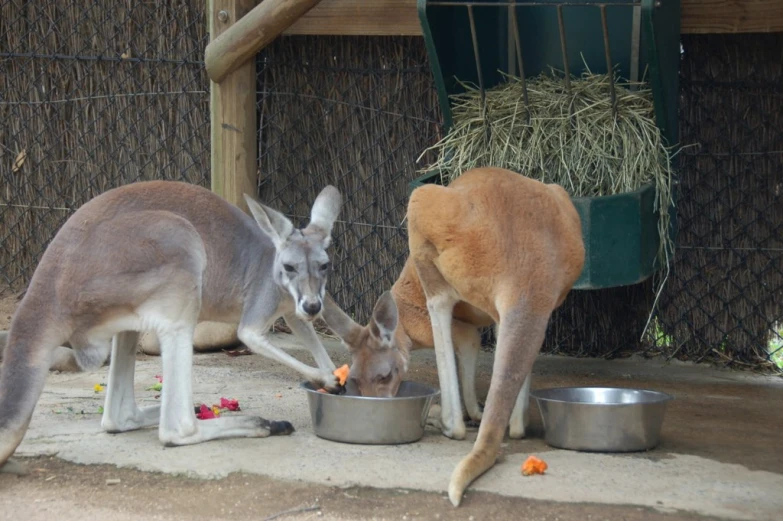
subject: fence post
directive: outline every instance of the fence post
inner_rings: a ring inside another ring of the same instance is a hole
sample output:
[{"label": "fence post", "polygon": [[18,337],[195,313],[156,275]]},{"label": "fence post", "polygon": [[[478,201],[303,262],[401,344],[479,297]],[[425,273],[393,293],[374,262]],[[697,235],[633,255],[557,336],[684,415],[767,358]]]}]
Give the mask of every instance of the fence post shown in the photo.
[{"label": "fence post", "polygon": [[[210,81],[211,190],[242,210],[248,212],[243,196],[244,192],[255,197],[257,192],[256,89],[256,60],[251,58],[223,78],[220,84]],[[256,0],[208,0],[208,27],[211,41],[234,24],[255,6]]]}]

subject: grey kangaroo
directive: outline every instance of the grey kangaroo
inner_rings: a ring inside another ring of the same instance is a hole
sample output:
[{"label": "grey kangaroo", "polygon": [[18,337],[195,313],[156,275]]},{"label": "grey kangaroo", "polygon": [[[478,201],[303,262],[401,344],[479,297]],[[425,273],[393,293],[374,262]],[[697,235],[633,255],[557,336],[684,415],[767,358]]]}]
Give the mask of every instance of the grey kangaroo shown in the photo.
[{"label": "grey kangaroo", "polygon": [[[262,437],[293,432],[290,422],[246,416],[230,416],[202,422],[196,419],[192,397],[193,332],[199,320],[237,324],[238,339],[254,352],[290,366],[311,382],[334,390],[339,384],[332,372],[335,367],[313,329],[312,322],[321,312],[330,262],[327,252],[333,224],[341,207],[341,194],[333,186],[326,186],[313,203],[309,225],[298,230],[284,215],[245,196],[253,218],[206,189],[182,182],[156,181],[136,183],[107,191],[83,205],[65,223],[46,250],[13,317],[7,337],[0,380],[0,463],[1,467],[21,443],[49,371],[64,343],[68,343],[80,369],[98,368],[111,353],[102,429],[114,433],[157,425],[160,442],[170,446],[194,444],[214,439],[234,437]],[[154,331],[160,342],[164,383],[160,405],[139,408],[135,401],[133,384],[136,346],[140,332]],[[318,367],[310,367],[273,345],[266,336],[273,321],[282,316],[298,339],[311,350]]]}]

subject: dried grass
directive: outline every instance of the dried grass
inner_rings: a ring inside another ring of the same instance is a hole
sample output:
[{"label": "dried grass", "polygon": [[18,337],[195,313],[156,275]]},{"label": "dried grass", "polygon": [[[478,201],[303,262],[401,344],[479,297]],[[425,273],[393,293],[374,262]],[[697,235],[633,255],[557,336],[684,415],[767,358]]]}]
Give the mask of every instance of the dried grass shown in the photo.
[{"label": "dried grass", "polygon": [[[656,186],[656,209],[659,213],[658,229],[660,238],[658,260],[664,274],[656,276],[659,296],[668,277],[672,246],[669,209],[673,207],[671,159],[675,148],[667,146],[660,130],[656,125],[651,92],[641,83],[619,83],[610,74],[593,74],[588,68],[580,77],[571,79],[569,89],[562,75],[553,70],[527,80],[527,103],[524,97],[524,87],[519,78],[505,75],[506,81],[483,93],[475,86],[463,84],[466,92],[452,96],[454,124],[445,137],[427,151],[438,153],[438,159],[426,168],[424,172],[439,171],[444,185],[471,168],[489,166],[506,168],[543,182],[560,184],[572,197],[597,197],[635,191],[650,183]],[[615,101],[612,105],[610,82],[614,82]]]}]

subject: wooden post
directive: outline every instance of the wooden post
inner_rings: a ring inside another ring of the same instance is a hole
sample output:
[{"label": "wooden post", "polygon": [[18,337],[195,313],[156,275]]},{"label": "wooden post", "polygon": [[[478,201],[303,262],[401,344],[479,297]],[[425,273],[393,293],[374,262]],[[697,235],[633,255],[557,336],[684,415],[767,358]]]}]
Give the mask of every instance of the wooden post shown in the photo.
[{"label": "wooden post", "polygon": [[[243,193],[256,197],[257,192],[256,87],[256,70],[255,59],[250,58],[230,73],[219,83],[210,82],[211,149],[211,190],[242,210],[248,212]],[[211,42],[254,7],[256,0],[208,0],[208,23]]]},{"label": "wooden post", "polygon": [[205,65],[208,75],[212,81],[222,83],[223,79],[237,67],[253,57],[322,0],[264,0],[250,10],[243,13],[241,19],[231,21],[230,28],[217,35],[211,35],[211,40],[205,51]]}]

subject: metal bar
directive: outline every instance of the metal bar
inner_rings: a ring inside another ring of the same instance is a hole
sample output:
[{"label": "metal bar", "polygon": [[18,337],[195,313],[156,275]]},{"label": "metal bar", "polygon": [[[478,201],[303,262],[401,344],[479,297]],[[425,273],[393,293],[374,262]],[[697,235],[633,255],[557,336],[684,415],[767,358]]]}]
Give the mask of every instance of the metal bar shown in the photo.
[{"label": "metal bar", "polygon": [[486,95],[484,87],[477,36],[474,15],[472,6],[467,6],[472,40],[473,50],[475,59],[481,98],[482,108],[482,116],[485,120],[484,129],[487,142],[489,142],[491,134],[490,125],[486,118],[487,107],[486,100]]},{"label": "metal bar", "polygon": [[606,12],[606,6],[600,6],[601,17],[606,61],[607,67],[607,71],[610,89],[611,104],[614,115],[616,116],[616,98],[614,76],[611,57],[608,28]]},{"label": "metal bar", "polygon": [[631,81],[630,90],[633,91],[637,90],[637,85],[635,85],[639,78],[639,67],[640,45],[641,19],[641,7],[633,7],[632,24],[631,47],[630,80]]},{"label": "metal bar", "polygon": [[557,9],[558,23],[560,36],[561,46],[563,57],[563,61],[566,89],[569,96],[571,93],[570,70],[569,65],[567,48],[562,6],[558,4]]},{"label": "metal bar", "polygon": [[511,8],[511,14],[512,28],[515,46],[517,65],[519,72],[519,76],[523,91],[523,98],[525,105],[528,110],[528,121],[530,117],[529,106],[529,101],[525,75],[523,64],[523,59],[521,49],[521,45],[519,33],[517,16],[515,8]]},{"label": "metal bar", "polygon": [[473,49],[481,95],[483,106],[485,103],[485,93],[481,67],[475,23],[472,5],[467,6],[472,39]]},{"label": "metal bar", "polygon": [[516,70],[516,60],[513,39],[513,27],[511,18],[511,14],[514,9],[512,5],[514,0],[508,0],[509,6],[508,5],[507,31],[508,32],[507,39],[507,65],[506,65],[508,73],[512,75],[517,75]]}]

